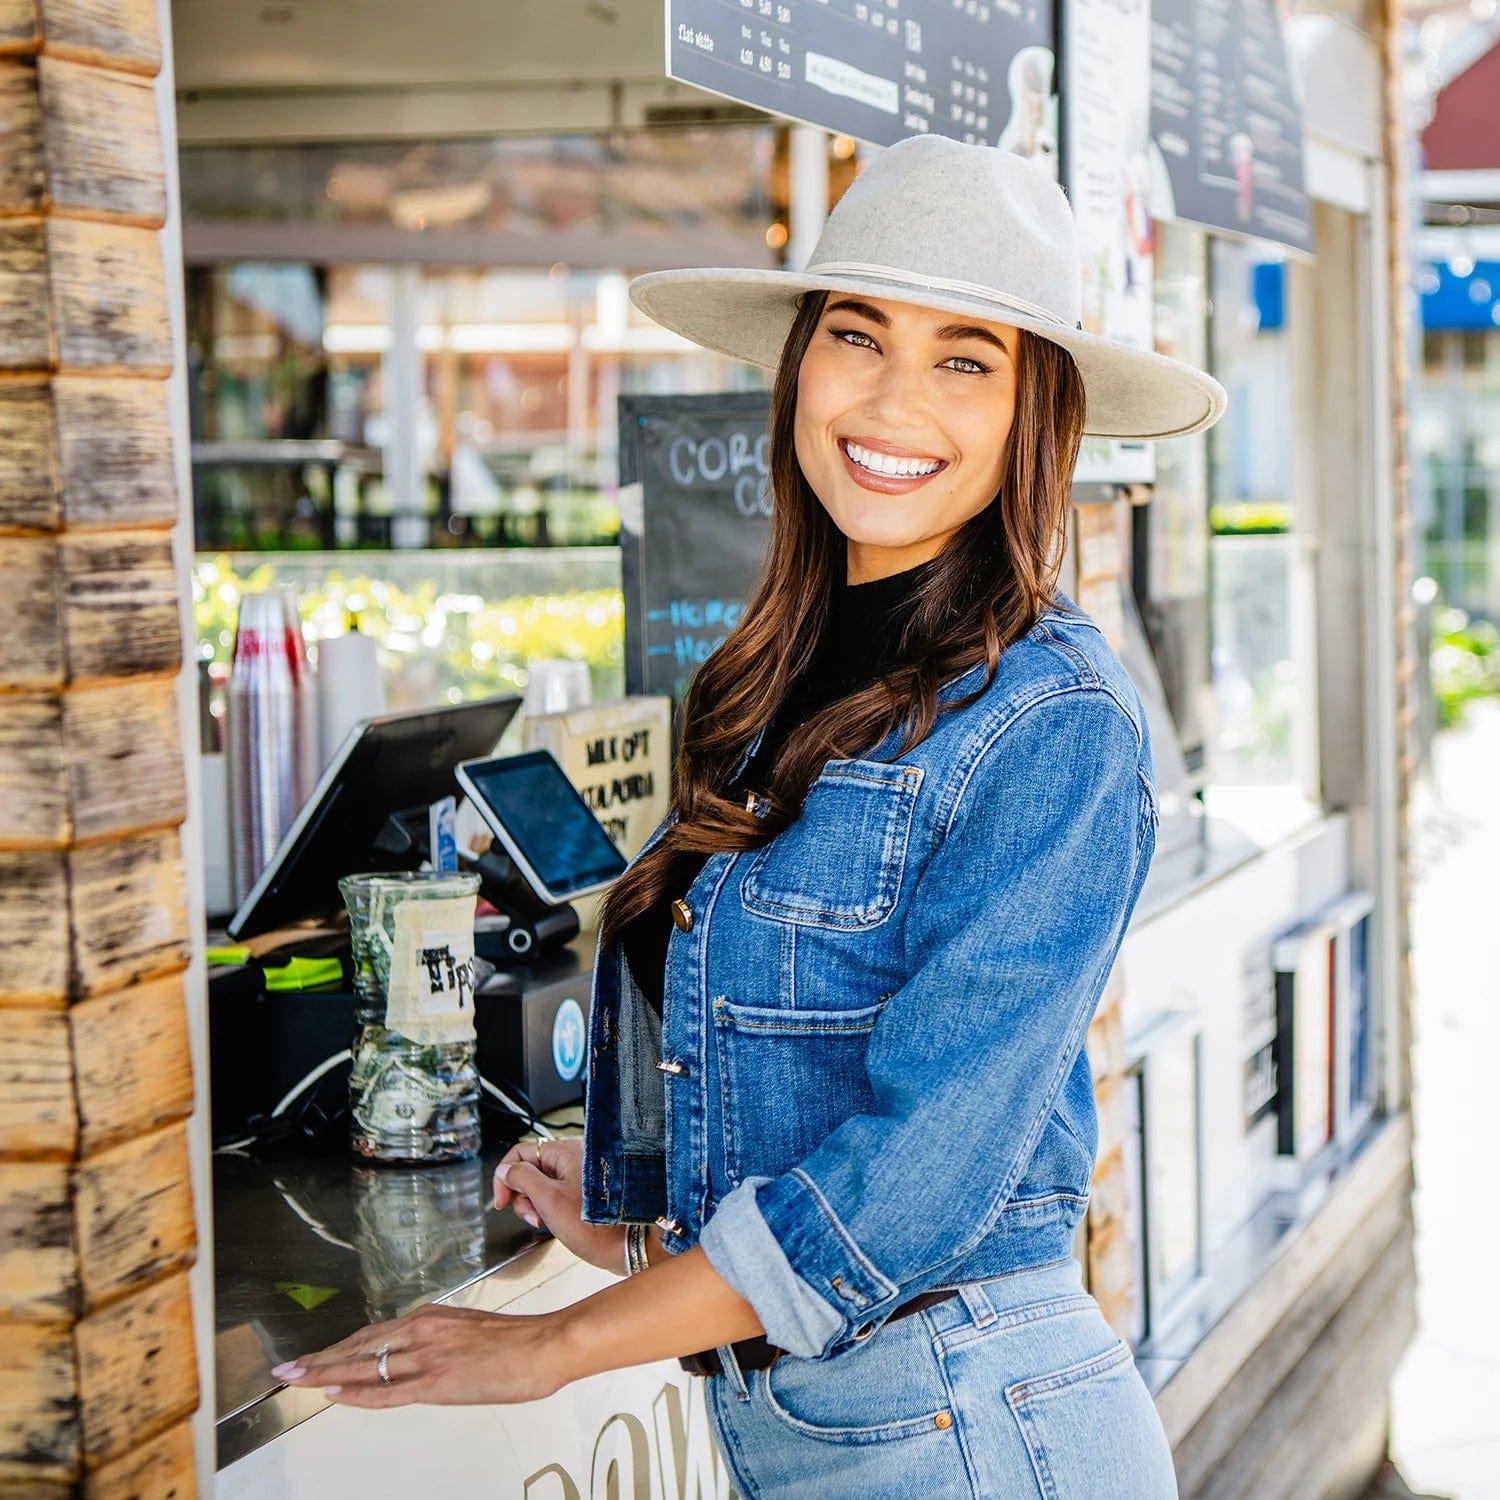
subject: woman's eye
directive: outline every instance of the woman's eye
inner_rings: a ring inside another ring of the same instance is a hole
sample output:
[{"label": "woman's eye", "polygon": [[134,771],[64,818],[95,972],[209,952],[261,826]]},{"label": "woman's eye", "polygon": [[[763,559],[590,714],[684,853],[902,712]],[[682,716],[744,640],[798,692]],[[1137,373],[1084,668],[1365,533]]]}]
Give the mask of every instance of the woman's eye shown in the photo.
[{"label": "woman's eye", "polygon": [[959,373],[987,374],[991,373],[991,368],[979,361],[964,357],[956,356],[946,364],[959,369]]},{"label": "woman's eye", "polygon": [[831,336],[840,341],[853,344],[857,347],[877,347],[873,339],[867,334],[859,330],[851,329],[829,329]]}]

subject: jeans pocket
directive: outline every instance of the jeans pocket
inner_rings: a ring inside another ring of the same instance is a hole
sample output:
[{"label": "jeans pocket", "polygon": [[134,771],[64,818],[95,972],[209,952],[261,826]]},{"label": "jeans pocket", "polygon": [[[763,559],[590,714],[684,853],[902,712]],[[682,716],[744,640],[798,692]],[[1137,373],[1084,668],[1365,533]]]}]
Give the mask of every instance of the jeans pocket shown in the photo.
[{"label": "jeans pocket", "polygon": [[1152,1399],[1135,1366],[1129,1345],[1118,1339],[1106,1351],[1047,1375],[1016,1382],[1005,1389],[1006,1401],[1018,1425],[1044,1500],[1177,1500],[1177,1490],[1169,1445]]},{"label": "jeans pocket", "polygon": [[924,1318],[916,1316],[883,1325],[868,1341],[828,1361],[783,1355],[752,1377],[767,1410],[783,1424],[806,1437],[854,1445],[946,1434],[953,1422],[947,1391]]}]

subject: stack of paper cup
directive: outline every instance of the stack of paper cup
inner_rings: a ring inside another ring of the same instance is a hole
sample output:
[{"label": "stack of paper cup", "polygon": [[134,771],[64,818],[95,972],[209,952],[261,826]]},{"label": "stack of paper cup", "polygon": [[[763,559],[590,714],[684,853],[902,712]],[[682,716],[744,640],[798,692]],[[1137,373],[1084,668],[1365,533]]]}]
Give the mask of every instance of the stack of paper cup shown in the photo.
[{"label": "stack of paper cup", "polygon": [[225,749],[229,794],[232,891],[237,906],[249,893],[315,783],[319,767],[315,687],[302,636],[295,592],[288,587],[242,598],[226,698]]}]

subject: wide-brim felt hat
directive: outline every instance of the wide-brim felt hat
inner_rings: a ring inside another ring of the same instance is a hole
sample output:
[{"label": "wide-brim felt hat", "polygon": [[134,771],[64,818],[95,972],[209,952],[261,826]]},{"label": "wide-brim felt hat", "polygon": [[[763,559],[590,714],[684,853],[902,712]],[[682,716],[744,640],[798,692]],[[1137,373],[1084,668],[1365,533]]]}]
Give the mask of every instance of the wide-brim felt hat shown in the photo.
[{"label": "wide-brim felt hat", "polygon": [[1081,274],[1075,222],[1067,197],[1045,169],[1009,151],[930,135],[908,137],[879,152],[861,171],[830,214],[805,271],[734,268],[681,269],[647,273],[630,283],[631,300],[652,319],[699,345],[764,367],[775,368],[803,292],[822,290],[904,302],[1024,328],[1070,351],[1086,388],[1086,434],[1107,438],[1154,439],[1186,435],[1212,425],[1226,408],[1226,392],[1212,376],[1180,361],[1081,329]]}]

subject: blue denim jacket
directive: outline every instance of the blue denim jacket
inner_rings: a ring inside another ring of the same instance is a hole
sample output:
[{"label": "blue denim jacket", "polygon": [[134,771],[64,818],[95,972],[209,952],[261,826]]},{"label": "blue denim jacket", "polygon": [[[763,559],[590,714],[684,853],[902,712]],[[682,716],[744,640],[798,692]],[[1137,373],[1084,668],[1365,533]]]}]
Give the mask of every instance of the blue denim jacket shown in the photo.
[{"label": "blue denim jacket", "polygon": [[[974,704],[940,716],[930,738],[895,761],[899,732],[862,758],[829,760],[811,788],[799,819],[759,850],[711,855],[685,896],[693,925],[670,935],[662,1021],[643,999],[615,942],[596,953],[587,1080],[582,1217],[591,1223],[668,1218],[667,1248],[675,1254],[701,1243],[712,1265],[755,1309],[771,1342],[797,1356],[826,1359],[860,1343],[902,1302],[935,1285],[981,1278],[1065,1258],[1088,1200],[1098,1134],[1084,1039],[1154,853],[1158,814],[1144,710],[1133,684],[1096,625],[1065,596],[1002,655],[993,681]],[[943,685],[945,702],[982,685],[982,665]]]}]

